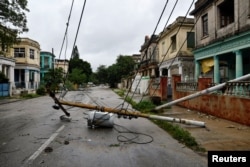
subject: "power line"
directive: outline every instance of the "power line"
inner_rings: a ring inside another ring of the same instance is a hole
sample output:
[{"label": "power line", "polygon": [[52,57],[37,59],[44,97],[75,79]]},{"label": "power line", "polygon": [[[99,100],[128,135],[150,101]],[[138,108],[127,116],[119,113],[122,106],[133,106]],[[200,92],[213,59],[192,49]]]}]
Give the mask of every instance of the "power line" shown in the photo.
[{"label": "power line", "polygon": [[[148,44],[146,49],[147,51],[149,47],[152,40],[152,38],[156,31],[160,22],[165,11],[167,5],[169,1],[170,0],[167,0],[164,6],[160,16],[158,20],[154,30],[153,33],[153,34],[148,42]],[[125,102],[125,100],[128,96],[129,92],[127,92],[127,93],[122,104],[120,105],[124,106]],[[137,85],[136,86],[136,90],[138,86],[142,78],[143,77],[141,77]],[[132,87],[132,84],[133,84],[135,80],[134,80],[130,86],[129,89],[129,91]],[[132,99],[135,93],[134,91],[131,97]],[[145,53],[142,58],[142,61],[146,55]],[[139,69],[139,67],[136,72],[136,74],[138,73]],[[126,108],[127,111],[129,105],[129,103]]]},{"label": "power line", "polygon": [[73,7],[74,3],[74,0],[72,0],[72,2],[69,14],[67,23],[66,24],[66,28],[65,33],[63,39],[63,40],[60,51],[59,56],[59,60],[61,56],[61,55],[65,40],[66,40],[66,49],[67,47],[67,36],[69,24],[70,20]]},{"label": "power line", "polygon": [[[178,0],[176,0],[176,2],[173,9],[172,10],[168,19],[164,27],[163,32],[166,27],[169,21],[171,16],[172,16],[174,10],[177,4]],[[172,45],[172,41],[168,49],[168,50],[165,55],[161,62],[160,61],[160,65],[162,64],[169,50]],[[150,60],[152,58],[153,54],[154,54],[157,47],[157,45],[156,45],[153,50],[153,51],[150,56]],[[194,0],[193,1],[190,6],[185,16],[186,19],[187,15],[189,12],[194,2]],[[175,34],[178,34],[182,25],[183,25],[185,20],[184,18],[181,24],[178,29],[177,33]],[[183,42],[183,43],[181,47],[179,49],[177,53],[177,56],[183,46],[185,42],[187,39]],[[143,77],[141,77],[136,87],[136,90],[142,78]],[[148,46],[146,49],[147,50],[149,48],[150,44],[150,42]],[[146,90],[146,91],[148,90],[150,85],[149,84]],[[156,87],[153,93],[153,94],[155,93],[157,88]],[[132,97],[133,97],[135,92],[133,92]],[[142,101],[143,97],[142,97],[140,101]],[[160,37],[158,38],[160,38],[162,34],[160,34]],[[172,62],[171,65],[172,67]],[[152,36],[151,37],[152,39]],[[138,74],[138,71],[137,72]],[[131,85],[132,87],[132,84]]]},{"label": "power line", "polygon": [[[168,69],[168,70],[172,67],[173,63],[177,57],[178,57],[179,53],[187,40],[188,39],[190,34],[188,34],[187,39],[186,37],[182,44],[180,48],[178,50],[175,57],[172,60]],[[188,14],[191,9],[192,5],[193,5],[194,1],[193,1],[190,6],[187,12],[186,13],[185,17],[181,23],[181,24],[178,29],[176,35],[179,33],[180,29],[184,23],[185,19],[186,19]],[[162,59],[158,66],[160,67],[164,61],[166,56],[168,53],[173,44],[173,41],[171,41],[171,42],[166,53],[165,54]],[[193,32],[191,31],[193,30],[195,25],[196,25],[197,21],[196,20],[195,24],[194,24],[189,32]],[[156,90],[159,86],[158,84],[157,86],[154,90],[153,95],[155,94]],[[150,86],[146,87],[149,88],[149,87]]]},{"label": "power line", "polygon": [[[88,0],[85,0],[83,4],[83,5],[80,18],[78,25],[77,31],[75,36],[75,40],[74,41],[71,55],[70,59],[72,59],[73,55],[74,49],[75,48],[78,35],[81,24],[82,19],[86,4],[86,1]],[[69,65],[68,68],[65,78],[64,85],[67,77],[68,77],[69,69]]]}]

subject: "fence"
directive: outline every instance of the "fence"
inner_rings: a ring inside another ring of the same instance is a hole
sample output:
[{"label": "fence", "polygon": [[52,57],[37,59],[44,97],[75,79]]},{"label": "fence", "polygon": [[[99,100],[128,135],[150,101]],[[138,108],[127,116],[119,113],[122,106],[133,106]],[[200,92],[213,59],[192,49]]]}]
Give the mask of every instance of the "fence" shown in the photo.
[{"label": "fence", "polygon": [[[229,120],[237,122],[248,125],[250,125],[250,81],[244,81],[242,82],[228,82],[225,87],[218,91],[213,92],[209,94],[203,95],[190,100],[184,101],[177,104],[190,109],[202,112],[203,113],[212,115]],[[180,75],[176,75],[172,77],[173,79],[173,100],[175,100],[187,96],[196,92],[207,88],[216,85],[210,81],[213,79],[209,78],[199,78],[197,85],[193,83],[180,83],[181,79]]]}]

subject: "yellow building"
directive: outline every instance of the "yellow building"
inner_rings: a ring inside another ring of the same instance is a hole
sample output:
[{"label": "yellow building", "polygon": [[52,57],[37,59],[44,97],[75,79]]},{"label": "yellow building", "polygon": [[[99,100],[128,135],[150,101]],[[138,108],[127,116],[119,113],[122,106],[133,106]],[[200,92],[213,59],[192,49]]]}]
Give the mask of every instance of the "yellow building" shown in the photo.
[{"label": "yellow building", "polygon": [[65,59],[55,59],[55,63],[54,68],[62,68],[65,75],[68,71],[69,65],[69,60]]},{"label": "yellow building", "polygon": [[16,89],[32,90],[36,90],[38,88],[40,81],[40,47],[39,43],[31,39],[27,38],[19,38],[20,42],[19,43],[14,45],[11,49],[11,55],[13,55],[16,61],[16,63],[14,71],[14,78]]},{"label": "yellow building", "polygon": [[183,81],[192,80],[194,76],[194,67],[192,50],[193,50],[195,45],[194,38],[194,18],[187,18],[180,16],[171,24],[166,27],[159,35],[158,42],[159,59],[160,65],[159,63],[160,76],[168,76],[169,78],[168,80],[170,84],[170,77],[174,74],[180,74]]}]

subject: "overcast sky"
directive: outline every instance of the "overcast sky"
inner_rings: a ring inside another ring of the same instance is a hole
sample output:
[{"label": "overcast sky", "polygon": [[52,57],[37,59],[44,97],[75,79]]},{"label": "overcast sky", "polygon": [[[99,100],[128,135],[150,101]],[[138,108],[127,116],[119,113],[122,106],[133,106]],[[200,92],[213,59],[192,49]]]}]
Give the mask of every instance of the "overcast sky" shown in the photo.
[{"label": "overcast sky", "polygon": [[[95,71],[101,65],[110,66],[116,62],[117,56],[122,55],[130,55],[139,53],[140,47],[143,44],[145,35],[152,35],[164,6],[167,0],[87,0],[76,44],[80,54],[80,58],[90,63],[93,71]],[[30,11],[27,15],[29,32],[21,35],[23,37],[27,37],[36,41],[39,42],[42,51],[47,51],[52,52],[52,48],[54,49],[54,53],[58,59],[65,32],[72,0],[28,0],[28,7]],[[69,26],[68,33],[60,59],[68,59],[70,58],[83,5],[84,0],[74,0],[74,4]],[[170,19],[169,24],[173,22],[178,16],[185,16],[191,4],[194,4],[194,0],[179,0],[175,9]],[[162,31],[164,26],[169,18],[175,2],[175,0],[169,0],[164,15],[158,28],[156,34]]]}]

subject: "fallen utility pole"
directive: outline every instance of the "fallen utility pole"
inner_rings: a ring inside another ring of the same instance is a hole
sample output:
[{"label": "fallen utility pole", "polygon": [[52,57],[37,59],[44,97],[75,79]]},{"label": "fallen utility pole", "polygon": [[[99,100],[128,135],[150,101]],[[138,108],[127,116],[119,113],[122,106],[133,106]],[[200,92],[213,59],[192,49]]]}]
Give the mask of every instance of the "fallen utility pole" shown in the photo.
[{"label": "fallen utility pole", "polygon": [[95,110],[103,112],[113,113],[117,114],[121,116],[128,116],[129,118],[133,118],[142,117],[152,119],[168,121],[173,122],[181,123],[185,124],[198,126],[205,127],[205,123],[200,121],[188,120],[186,119],[174,118],[162,116],[145,114],[139,112],[129,111],[122,109],[111,108],[99,106],[91,105],[90,104],[78,103],[66,101],[59,100],[58,102],[62,105],[75,106],[73,107],[85,108],[93,110]]},{"label": "fallen utility pole", "polygon": [[[181,102],[195,98],[205,94],[207,94],[214,91],[221,89],[225,86],[227,82],[225,82],[209,88],[195,93],[181,98],[173,101],[156,107],[155,110],[159,110],[165,107],[168,107]],[[244,80],[250,78],[250,74],[246,74],[248,75],[245,75],[241,77],[228,81],[228,82],[232,82]]]}]

